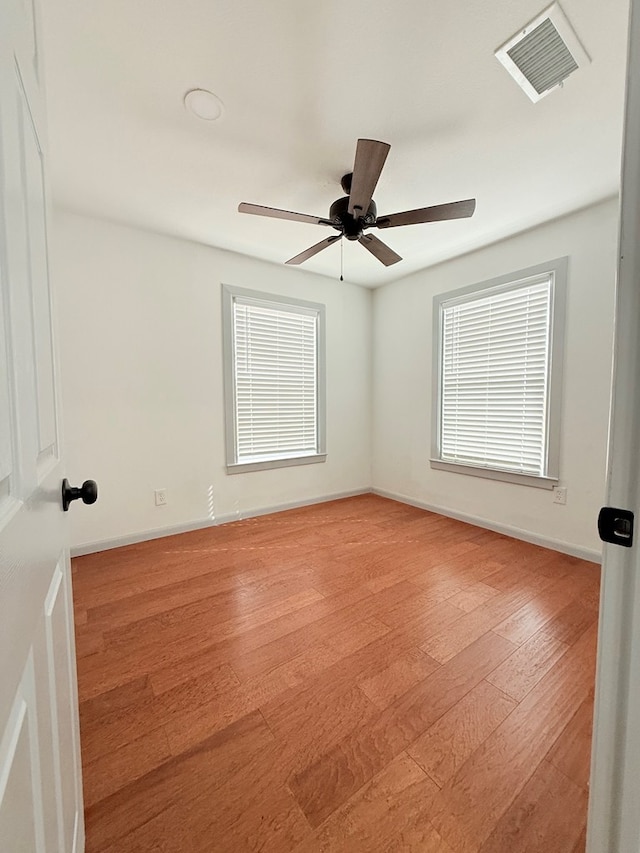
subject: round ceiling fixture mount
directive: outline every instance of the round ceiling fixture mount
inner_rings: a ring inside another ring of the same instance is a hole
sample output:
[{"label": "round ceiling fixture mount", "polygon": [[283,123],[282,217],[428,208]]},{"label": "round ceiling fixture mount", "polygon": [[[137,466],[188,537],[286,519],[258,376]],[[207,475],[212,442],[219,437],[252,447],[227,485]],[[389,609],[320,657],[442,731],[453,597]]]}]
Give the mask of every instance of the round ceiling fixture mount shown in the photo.
[{"label": "round ceiling fixture mount", "polygon": [[184,98],[184,103],[187,110],[200,119],[207,121],[214,121],[220,118],[223,112],[223,105],[221,100],[213,93],[207,90],[201,89],[194,89],[187,92]]}]

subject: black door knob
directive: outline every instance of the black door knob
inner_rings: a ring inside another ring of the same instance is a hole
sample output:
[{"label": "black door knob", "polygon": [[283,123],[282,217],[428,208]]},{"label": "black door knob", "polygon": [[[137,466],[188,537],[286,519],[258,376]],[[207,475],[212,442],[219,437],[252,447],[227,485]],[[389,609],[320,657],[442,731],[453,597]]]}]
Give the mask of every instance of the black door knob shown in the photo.
[{"label": "black door knob", "polygon": [[88,504],[92,504],[96,502],[98,495],[98,491],[96,482],[92,480],[85,480],[81,487],[71,487],[66,477],[62,484],[62,504],[64,512],[68,511],[69,505],[73,500],[82,499],[83,503]]}]

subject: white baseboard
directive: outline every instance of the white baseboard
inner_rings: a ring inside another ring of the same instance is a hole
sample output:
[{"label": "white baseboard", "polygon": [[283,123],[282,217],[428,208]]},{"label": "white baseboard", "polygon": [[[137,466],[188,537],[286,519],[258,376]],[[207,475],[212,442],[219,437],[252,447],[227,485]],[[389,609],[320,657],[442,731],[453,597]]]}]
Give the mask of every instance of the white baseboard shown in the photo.
[{"label": "white baseboard", "polygon": [[596,563],[602,563],[602,554],[597,551],[539,535],[506,524],[498,523],[447,508],[430,504],[426,502],[382,489],[372,488],[371,492],[380,496],[445,516],[537,545],[588,561]]},{"label": "white baseboard", "polygon": [[254,509],[217,515],[213,519],[209,518],[139,532],[70,547],[71,557],[77,557],[156,539],[245,519],[331,501],[370,493],[371,489],[367,486],[360,489],[347,491],[296,501],[287,502]]},{"label": "white baseboard", "polygon": [[432,504],[400,494],[381,489],[364,487],[360,489],[347,491],[296,501],[287,502],[239,512],[226,513],[215,517],[140,532],[71,547],[71,556],[76,557],[214,526],[240,520],[355,496],[370,493],[429,511],[518,539],[592,562],[601,563],[602,557],[600,552],[543,536],[505,524],[499,523]]}]

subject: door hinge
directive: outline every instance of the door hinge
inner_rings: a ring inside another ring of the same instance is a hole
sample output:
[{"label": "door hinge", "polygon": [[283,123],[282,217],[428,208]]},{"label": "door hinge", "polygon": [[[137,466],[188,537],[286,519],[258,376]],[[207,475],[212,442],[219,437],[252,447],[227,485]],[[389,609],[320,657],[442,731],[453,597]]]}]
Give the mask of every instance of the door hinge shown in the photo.
[{"label": "door hinge", "polygon": [[634,515],[633,511],[612,507],[603,507],[600,511],[598,518],[598,527],[599,535],[602,541],[626,547],[631,547],[633,543],[634,521]]}]

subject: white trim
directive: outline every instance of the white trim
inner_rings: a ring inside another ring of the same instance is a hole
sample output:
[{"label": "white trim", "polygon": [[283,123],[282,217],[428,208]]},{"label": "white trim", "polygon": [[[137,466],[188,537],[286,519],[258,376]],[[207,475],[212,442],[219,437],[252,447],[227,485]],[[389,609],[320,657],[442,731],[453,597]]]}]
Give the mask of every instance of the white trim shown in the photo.
[{"label": "white trim", "polygon": [[588,561],[596,563],[601,563],[601,555],[598,551],[582,547],[526,531],[509,525],[493,522],[483,518],[429,503],[421,500],[383,489],[371,488],[372,493],[392,500],[432,512],[524,541]]},{"label": "white trim", "polygon": [[209,518],[143,531],[83,544],[71,547],[70,552],[71,558],[77,557],[136,544],[155,539],[201,529],[229,521],[235,520],[236,516],[228,518],[224,517],[213,520]]},{"label": "white trim", "polygon": [[[326,461],[326,306],[321,303],[233,286],[222,283],[222,326],[226,461],[228,474],[256,471]],[[315,317],[316,335],[316,419],[317,443],[314,455],[301,457],[294,455],[284,459],[261,459],[254,462],[237,460],[237,431],[235,377],[235,350],[233,313],[236,300],[246,304],[255,304]]]},{"label": "white trim", "polygon": [[364,495],[373,493],[369,486],[358,489],[346,491],[332,494],[316,498],[312,498],[296,501],[286,502],[240,513],[238,516],[238,520],[257,517],[269,514],[337,500]]},{"label": "white trim", "polygon": [[599,552],[540,535],[508,525],[495,522],[476,516],[433,504],[398,493],[373,487],[363,487],[359,489],[335,493],[318,497],[281,503],[239,512],[228,513],[196,521],[183,523],[79,545],[71,548],[71,557],[77,557],[175,535],[216,526],[236,521],[307,506],[368,494],[373,494],[405,504],[432,512],[524,541],[595,563],[600,563],[602,558]]},{"label": "white trim", "polygon": [[449,462],[438,459],[430,458],[430,468],[444,470],[454,473],[475,476],[539,488],[551,490],[559,483],[559,478],[540,477],[496,469]]},{"label": "white trim", "polygon": [[85,849],[85,841],[83,820],[81,822],[79,811],[76,810],[74,824],[72,853],[84,853]]},{"label": "white trim", "polygon": [[[630,549],[605,544],[600,609],[587,841],[587,853],[637,853],[640,849],[640,810],[638,806],[638,770],[640,763],[640,588],[638,581],[640,553],[637,542]],[[606,504],[630,509],[640,517],[639,480],[640,385],[637,367],[640,351],[640,246],[637,235],[640,229],[640,26],[640,0],[631,0],[628,45],[619,237],[614,340],[613,391],[609,429]]]},{"label": "white trim", "polygon": [[[432,371],[431,448],[430,467],[465,474],[540,488],[551,489],[560,481],[560,443],[567,285],[569,258],[565,256],[450,291],[434,295],[432,313]],[[488,295],[516,289],[543,277],[550,279],[549,352],[546,416],[546,472],[540,476],[493,468],[470,465],[441,458],[442,359],[443,355],[443,310],[445,305],[468,301]]]},{"label": "white trim", "polygon": [[231,464],[227,464],[226,469],[228,474],[240,474],[260,470],[266,470],[275,468],[295,466],[326,462],[327,453],[316,453],[303,456],[292,456],[280,459],[263,460],[258,462],[239,462]]},{"label": "white trim", "polygon": [[71,547],[71,557],[77,557],[165,537],[207,528],[245,519],[312,505],[372,493],[371,487],[363,488],[295,501],[286,502],[248,510],[217,515],[214,519],[208,518],[130,534]]}]

